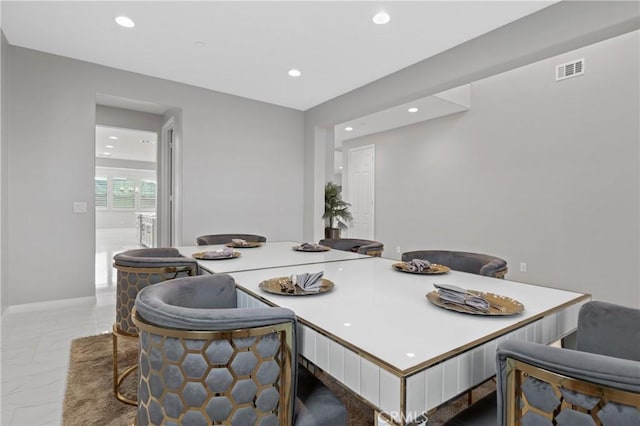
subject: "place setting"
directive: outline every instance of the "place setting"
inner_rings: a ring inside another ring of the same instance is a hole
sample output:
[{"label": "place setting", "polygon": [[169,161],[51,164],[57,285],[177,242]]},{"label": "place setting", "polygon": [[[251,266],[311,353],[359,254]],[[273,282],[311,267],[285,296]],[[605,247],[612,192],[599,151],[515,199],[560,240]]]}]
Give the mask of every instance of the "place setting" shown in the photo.
[{"label": "place setting", "polygon": [[301,244],[296,246],[293,246],[292,249],[296,251],[307,252],[320,252],[329,251],[330,247],[323,245],[305,242]]},{"label": "place setting", "polygon": [[274,294],[292,296],[302,296],[315,295],[327,292],[334,288],[334,283],[323,277],[323,271],[315,273],[311,273],[293,274],[289,276],[273,278],[261,282],[258,286],[263,291]]},{"label": "place setting", "polygon": [[241,253],[232,249],[234,248],[228,247],[224,247],[224,248],[212,251],[198,252],[193,254],[192,257],[199,260],[222,260],[231,259],[239,257]]},{"label": "place setting", "polygon": [[224,244],[228,247],[235,248],[254,248],[262,246],[262,242],[250,242],[243,239],[232,239],[231,242]]},{"label": "place setting", "polygon": [[518,314],[524,311],[524,305],[520,302],[509,297],[491,293],[472,290],[468,290],[458,286],[450,284],[434,284],[436,290],[432,291],[426,295],[427,299],[433,304],[437,306],[448,310],[475,315],[502,316]]},{"label": "place setting", "polygon": [[432,263],[425,259],[412,259],[412,261],[395,263],[391,266],[397,271],[408,273],[429,275],[442,274],[449,272],[450,268],[444,265]]}]

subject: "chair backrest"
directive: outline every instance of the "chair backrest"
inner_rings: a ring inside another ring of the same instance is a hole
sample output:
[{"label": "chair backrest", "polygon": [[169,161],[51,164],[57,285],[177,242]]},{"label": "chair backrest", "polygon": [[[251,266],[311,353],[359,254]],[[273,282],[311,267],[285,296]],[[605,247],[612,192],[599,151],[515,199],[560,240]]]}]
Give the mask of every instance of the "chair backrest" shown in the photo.
[{"label": "chair backrest", "polygon": [[137,294],[147,286],[171,279],[187,276],[195,276],[198,272],[198,265],[195,260],[181,256],[176,248],[147,248],[126,251],[115,255],[113,265],[117,272],[116,307],[116,318],[115,325],[119,332],[136,336],[137,328],[133,322],[131,314]]},{"label": "chair backrest", "polygon": [[415,259],[424,259],[434,263],[444,265],[454,270],[499,278],[503,278],[508,270],[506,261],[497,257],[485,254],[455,251],[433,250],[421,250],[402,253],[402,261],[409,261]]},{"label": "chair backrest", "polygon": [[282,308],[236,308],[234,279],[223,273],[189,278],[180,278],[143,289],[137,298],[134,319],[140,330],[140,366],[137,420],[138,425],[161,424],[242,424],[292,425],[295,401],[297,368],[296,337],[296,317],[292,311]]},{"label": "chair backrest", "polygon": [[593,301],[583,305],[580,309],[578,323],[576,341],[576,350],[580,351],[600,354],[620,358],[640,361],[640,309],[631,308],[619,305],[603,302]]},{"label": "chair backrest", "polygon": [[197,237],[197,245],[208,245],[225,244],[230,242],[234,239],[242,239],[248,242],[267,242],[266,237],[261,235],[253,234],[214,234],[210,235],[204,235]]},{"label": "chair backrest", "polygon": [[346,251],[350,251],[377,257],[381,256],[385,246],[381,243],[376,241],[363,239],[345,238],[339,238],[337,239],[323,239],[319,241],[319,244],[327,246],[337,250]]}]

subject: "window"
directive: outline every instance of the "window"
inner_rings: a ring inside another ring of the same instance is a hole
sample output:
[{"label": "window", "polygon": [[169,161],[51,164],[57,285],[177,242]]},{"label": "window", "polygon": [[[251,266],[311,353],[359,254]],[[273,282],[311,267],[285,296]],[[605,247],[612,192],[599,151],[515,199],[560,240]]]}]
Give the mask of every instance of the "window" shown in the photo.
[{"label": "window", "polygon": [[106,177],[95,177],[95,207],[98,209],[104,209],[108,208],[108,182]]},{"label": "window", "polygon": [[152,181],[146,180],[141,180],[140,187],[140,209],[155,209],[156,205],[156,183]]},{"label": "window", "polygon": [[114,177],[112,180],[113,187],[112,192],[112,207],[115,209],[135,209],[135,179],[129,178],[118,178]]}]

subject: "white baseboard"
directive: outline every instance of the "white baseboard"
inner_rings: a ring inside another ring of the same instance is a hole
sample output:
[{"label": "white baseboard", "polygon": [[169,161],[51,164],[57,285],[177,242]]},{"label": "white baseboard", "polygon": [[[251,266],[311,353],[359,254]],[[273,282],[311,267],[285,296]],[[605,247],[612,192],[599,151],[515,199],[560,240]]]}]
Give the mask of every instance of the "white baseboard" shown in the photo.
[{"label": "white baseboard", "polygon": [[2,315],[3,316],[10,312],[10,313],[27,312],[38,310],[42,310],[44,308],[61,308],[78,305],[80,303],[90,303],[94,304],[96,300],[96,296],[87,296],[83,297],[37,302],[7,306]]}]

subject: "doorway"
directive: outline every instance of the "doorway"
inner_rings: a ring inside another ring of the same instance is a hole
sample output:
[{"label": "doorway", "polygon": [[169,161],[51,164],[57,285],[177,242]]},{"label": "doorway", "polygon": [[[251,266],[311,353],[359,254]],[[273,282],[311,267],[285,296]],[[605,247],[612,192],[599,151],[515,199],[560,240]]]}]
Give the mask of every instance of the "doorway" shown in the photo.
[{"label": "doorway", "polygon": [[157,202],[157,156],[158,136],[157,132],[135,129],[101,125],[96,125],[95,150],[96,155],[95,178],[95,229],[96,233],[95,276],[96,290],[111,290],[115,288],[116,278],[112,268],[113,256],[119,252],[134,248],[145,247],[155,247],[157,243],[156,208]]},{"label": "doorway", "polygon": [[375,191],[375,145],[361,146],[363,147],[352,148],[347,151],[347,173],[345,193],[345,199],[352,204],[351,211],[353,218],[352,224],[348,229],[348,237],[374,240],[374,221],[375,201],[374,197]]}]

